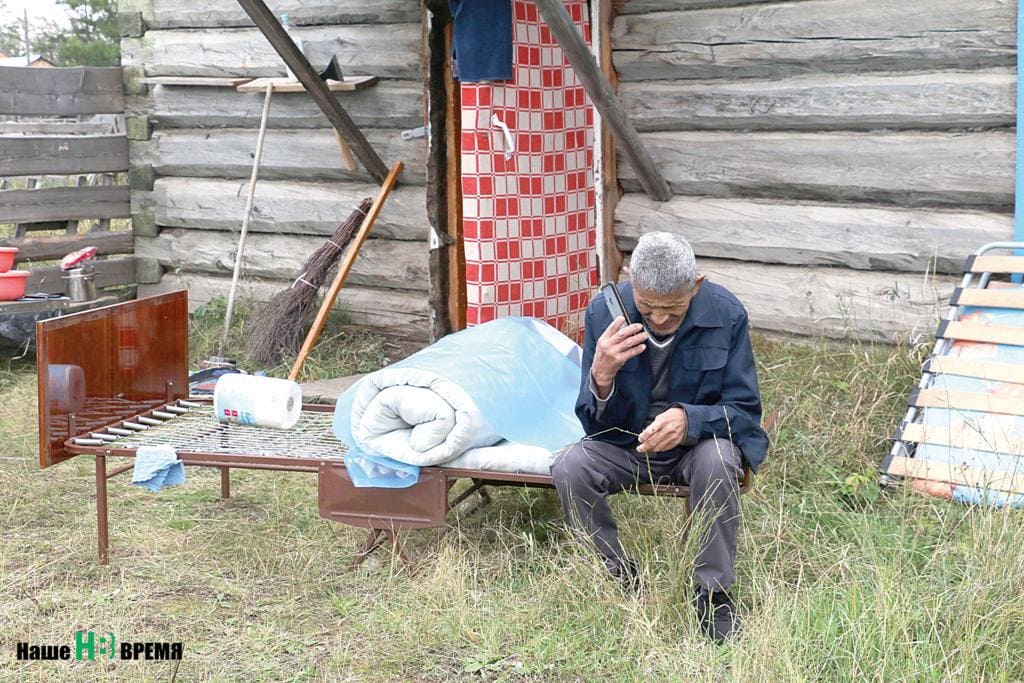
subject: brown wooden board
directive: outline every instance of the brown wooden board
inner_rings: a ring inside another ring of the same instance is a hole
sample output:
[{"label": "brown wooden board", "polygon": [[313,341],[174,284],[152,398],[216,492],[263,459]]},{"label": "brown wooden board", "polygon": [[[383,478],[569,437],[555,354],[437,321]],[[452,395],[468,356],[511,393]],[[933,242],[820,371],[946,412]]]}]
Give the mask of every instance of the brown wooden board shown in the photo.
[{"label": "brown wooden board", "polygon": [[87,173],[125,171],[129,166],[127,137],[123,135],[102,135],[95,136],[0,136],[0,176],[8,176]]},{"label": "brown wooden board", "polygon": [[0,223],[18,223],[60,220],[127,217],[131,215],[128,186],[104,186],[54,187],[54,188],[0,191]]},{"label": "brown wooden board", "polygon": [[241,85],[251,80],[251,77],[213,77],[191,76],[158,76],[141,79],[143,83],[153,85],[180,86],[203,87],[229,87],[233,88]]},{"label": "brown wooden board", "polygon": [[956,291],[951,301],[951,305],[962,306],[974,306],[1017,309],[1024,309],[1024,289],[982,289],[970,288]]},{"label": "brown wooden board", "polygon": [[25,237],[0,240],[0,246],[11,246],[20,248],[15,260],[20,263],[35,261],[56,260],[73,251],[90,246],[96,246],[98,255],[106,255],[132,253],[134,248],[134,235],[129,231],[103,231],[50,237]]},{"label": "brown wooden board", "polygon": [[1016,493],[1024,493],[1024,474],[1014,475],[970,466],[962,464],[896,456],[892,458],[887,471],[889,474],[927,480]]},{"label": "brown wooden board", "polygon": [[[257,92],[265,92],[270,84],[274,93],[292,93],[307,92],[302,83],[290,78],[258,78],[243,83],[236,88],[238,92],[248,93]],[[375,76],[354,76],[341,81],[330,79],[325,81],[328,90],[334,92],[354,91],[374,85],[379,79]]]},{"label": "brown wooden board", "polygon": [[925,367],[925,371],[930,373],[956,375],[1005,382],[1024,384],[1024,366],[1014,364],[975,360],[948,356],[938,356],[930,359]]},{"label": "brown wooden board", "polygon": [[1011,454],[1017,456],[1024,454],[1024,439],[1019,436],[1015,437],[1006,432],[987,428],[983,433],[980,429],[963,426],[951,427],[913,423],[905,426],[900,435],[901,441],[946,446],[962,449],[971,449],[991,452]]},{"label": "brown wooden board", "polygon": [[1011,327],[992,324],[986,324],[952,321],[941,324],[936,335],[941,338],[965,341],[984,342],[1017,346],[1024,346],[1024,327]]},{"label": "brown wooden board", "polygon": [[67,116],[102,113],[123,113],[125,109],[121,71],[119,67],[102,68],[96,67],[53,68],[45,69],[26,67],[0,67],[0,115],[42,115]]},{"label": "brown wooden board", "polygon": [[949,391],[938,389],[925,389],[911,395],[909,402],[911,406],[942,408],[1024,416],[1024,403],[1014,398],[996,398],[986,394],[970,392]]},{"label": "brown wooden board", "polygon": [[987,256],[973,256],[968,259],[967,270],[972,273],[1024,273],[1024,256],[999,256],[1001,255]]},{"label": "brown wooden board", "polygon": [[43,321],[37,324],[37,351],[40,466],[44,468],[70,458],[63,443],[71,436],[121,418],[127,404],[142,406],[135,413],[187,396],[187,348],[188,302],[187,291],[177,292],[124,303]]}]

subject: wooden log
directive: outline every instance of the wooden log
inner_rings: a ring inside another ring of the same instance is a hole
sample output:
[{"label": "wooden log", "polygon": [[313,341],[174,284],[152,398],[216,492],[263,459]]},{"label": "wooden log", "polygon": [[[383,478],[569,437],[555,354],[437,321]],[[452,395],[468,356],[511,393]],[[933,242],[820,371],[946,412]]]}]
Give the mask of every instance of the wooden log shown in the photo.
[{"label": "wooden log", "polygon": [[[1013,205],[1014,143],[1013,133],[993,132],[955,134],[941,133],[756,133],[660,132],[641,135],[676,194],[728,197],[761,197],[833,202],[859,201],[907,206],[942,206],[1010,211]],[[641,190],[634,171],[623,158],[619,178],[628,192]]]},{"label": "wooden log", "polygon": [[[317,235],[330,236],[352,209],[364,198],[374,196],[377,186],[372,184],[268,181],[261,180],[258,184],[249,230],[255,232]],[[183,178],[160,178],[156,183],[156,219],[159,226],[207,230],[238,230],[247,182],[236,180]],[[390,195],[387,206],[374,226],[374,235],[380,238],[425,241],[428,235],[426,212],[422,186],[399,186]]]},{"label": "wooden log", "polygon": [[602,72],[561,0],[533,0],[544,20],[602,118],[602,122],[612,131],[621,149],[628,159],[645,191],[659,201],[667,201],[672,196],[665,180],[616,96],[610,83]]},{"label": "wooden log", "polygon": [[[126,258],[99,260],[95,262],[95,281],[97,289],[133,284],[135,280],[135,269],[134,258]],[[61,277],[62,273],[59,266],[47,266],[31,269],[31,275],[27,278],[26,293],[42,292],[51,293],[64,293],[65,289],[64,283]]]},{"label": "wooden log", "polygon": [[8,176],[85,173],[123,171],[128,169],[128,145],[126,135],[102,135],[95,136],[0,136],[0,176]]},{"label": "wooden log", "polygon": [[943,68],[966,69],[1013,65],[1015,56],[1015,4],[1001,0],[979,0],[968,7],[958,0],[910,0],[883,4],[870,0],[809,0],[800,2],[662,12],[619,16],[613,27],[614,63],[623,80],[652,79],[771,78],[800,73],[927,70]]},{"label": "wooden log", "polygon": [[628,81],[621,84],[619,94],[632,121],[641,131],[684,130],[801,130],[953,129],[988,127],[1013,127],[1015,119],[1015,75],[1012,70],[944,71],[935,73],[858,75],[854,74],[801,76],[774,81]]},{"label": "wooden log", "polygon": [[[161,128],[258,127],[262,98],[259,94],[244,94],[221,88],[157,87],[153,93],[153,109],[149,117]],[[335,95],[358,126],[366,128],[412,128],[423,125],[422,85],[411,81],[382,81],[369,90],[341,93]],[[305,94],[275,93],[268,121],[269,128],[322,128],[328,125],[327,120],[314,102]]]},{"label": "wooden log", "polygon": [[[153,136],[155,147],[152,163],[157,175],[207,177],[247,178],[251,171],[251,155],[255,142],[255,132],[243,129],[226,129],[214,131],[188,130],[157,131]],[[341,160],[333,133],[328,129],[311,130],[268,130],[260,172],[260,179],[350,180],[367,181],[371,176],[361,167],[354,171],[348,170]],[[403,160],[407,166],[401,178],[403,183],[423,185],[425,181],[425,140],[401,141],[399,131],[391,129],[366,129],[367,139],[386,161]]]},{"label": "wooden log", "polygon": [[0,223],[21,223],[60,220],[71,220],[101,218],[118,218],[130,216],[129,187],[125,186],[94,186],[64,187],[24,190],[8,190],[0,192]]},{"label": "wooden log", "polygon": [[64,235],[49,237],[25,237],[0,240],[0,246],[12,246],[20,248],[17,257],[18,263],[28,262],[27,267],[31,267],[31,261],[43,261],[59,259],[71,252],[89,246],[96,246],[98,255],[124,254],[133,252],[133,234],[128,231],[103,231],[69,235]]},{"label": "wooden log", "polygon": [[[277,16],[287,13],[291,26],[324,25],[376,24],[419,23],[420,14],[418,4],[407,0],[375,0],[372,4],[362,0],[315,0],[311,2],[302,0],[279,0],[267,3]],[[182,28],[252,27],[254,23],[235,2],[212,3],[207,0],[152,0],[152,19],[148,22],[151,27],[160,29]]]},{"label": "wooden log", "polygon": [[109,133],[113,131],[112,121],[102,121],[76,122],[64,120],[38,121],[23,120],[22,121],[0,122],[0,135],[27,134],[68,135],[97,134]]},{"label": "wooden log", "polygon": [[641,234],[663,230],[681,235],[690,242],[698,256],[799,265],[836,265],[851,268],[962,274],[963,260],[981,244],[1012,239],[1013,215],[995,213],[804,204],[691,197],[676,197],[665,203],[657,203],[640,194],[627,194],[620,200],[615,217],[615,234],[620,248],[631,252]]},{"label": "wooden log", "polygon": [[[258,29],[209,29],[205,30],[156,30],[147,32],[143,38],[122,40],[124,63],[144,65],[147,76],[225,76],[270,77],[286,75],[284,63]],[[415,80],[420,77],[421,57],[421,37],[419,24],[397,24],[295,28],[293,33],[303,44],[303,52],[314,66],[322,68],[335,54],[347,75],[373,75],[385,78]]]},{"label": "wooden log", "polygon": [[27,67],[0,67],[0,114],[20,116],[34,114],[58,116],[69,116],[100,113],[123,113],[125,109],[121,72],[119,68],[82,67],[51,69],[43,69]]},{"label": "wooden log", "polygon": [[833,338],[853,338],[890,343],[906,338],[910,332],[930,334],[934,330],[954,285],[954,278],[946,276],[932,277],[914,274],[879,271],[858,271],[836,268],[760,264],[709,258],[697,258],[698,271],[708,275],[709,280],[725,286],[746,306],[753,328],[780,333]]},{"label": "wooden log", "polygon": [[[157,238],[137,238],[136,256],[156,259],[165,267],[178,271],[199,272],[214,275],[230,275],[237,246],[236,233],[171,229],[162,231]],[[355,262],[349,280],[353,284],[422,291],[426,292],[429,287],[427,243],[377,239],[366,241]],[[307,257],[325,242],[325,237],[254,233],[248,236],[242,269],[248,278],[290,280],[299,274]]]},{"label": "wooden log", "polygon": [[[342,290],[335,308],[344,311],[352,324],[371,328],[383,333],[426,341],[429,337],[429,312],[426,293],[365,287],[350,286]],[[230,278],[190,273],[168,273],[164,274],[160,283],[155,285],[139,285],[139,296],[147,296],[187,288],[189,292],[189,304],[192,311],[216,297],[224,297],[230,285]],[[290,281],[266,280],[247,280],[240,282],[240,296],[258,301],[265,301],[290,285]]]}]

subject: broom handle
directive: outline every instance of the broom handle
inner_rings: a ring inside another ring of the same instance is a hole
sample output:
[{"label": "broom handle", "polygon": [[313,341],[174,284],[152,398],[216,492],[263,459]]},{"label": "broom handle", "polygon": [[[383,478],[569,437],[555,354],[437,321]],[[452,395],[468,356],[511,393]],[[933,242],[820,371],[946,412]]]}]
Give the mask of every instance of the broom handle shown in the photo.
[{"label": "broom handle", "polygon": [[223,357],[226,351],[241,268],[243,252],[254,201],[254,195],[258,172],[261,160],[267,126],[270,101],[273,90],[273,84],[268,82],[264,101],[248,191],[234,264],[233,273],[226,307],[224,328],[217,356]]},{"label": "broom handle", "polygon": [[319,309],[313,324],[307,335],[287,379],[293,380],[297,379],[312,348],[317,340],[358,253],[366,239],[374,222],[397,179],[403,167],[403,163],[399,160],[392,167],[364,219],[358,232],[353,239],[347,250],[337,273]]}]

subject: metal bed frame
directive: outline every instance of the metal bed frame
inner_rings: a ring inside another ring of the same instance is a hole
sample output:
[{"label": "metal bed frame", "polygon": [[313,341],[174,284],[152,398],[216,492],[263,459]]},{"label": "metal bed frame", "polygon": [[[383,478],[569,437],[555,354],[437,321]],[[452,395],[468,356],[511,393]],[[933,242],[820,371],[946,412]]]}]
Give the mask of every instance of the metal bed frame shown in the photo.
[{"label": "metal bed frame", "polygon": [[[208,400],[187,400],[187,292],[179,291],[40,322],[37,327],[37,357],[39,399],[40,464],[43,469],[79,455],[92,455],[95,461],[99,563],[109,563],[108,480],[133,468],[134,462],[108,469],[108,458],[133,458],[141,445],[161,443],[172,445],[185,465],[219,468],[221,476],[221,498],[230,498],[230,469],[246,469],[314,473],[318,475],[318,506],[321,517],[370,530],[368,536],[351,564],[356,567],[373,551],[387,542],[404,564],[413,564],[400,543],[399,532],[413,529],[443,526],[448,512],[476,492],[484,504],[490,500],[485,486],[553,487],[550,475],[425,466],[416,485],[404,489],[358,488],[353,485],[344,467],[345,446],[330,433],[333,406],[305,405],[297,428],[288,431],[218,423]],[[639,494],[689,498],[689,487],[657,484],[637,487]],[[73,388],[61,380],[70,366],[84,378],[84,396],[76,396]],[[462,478],[472,481],[467,489],[453,495],[452,488]],[[741,494],[752,488],[752,474],[745,469]]]}]

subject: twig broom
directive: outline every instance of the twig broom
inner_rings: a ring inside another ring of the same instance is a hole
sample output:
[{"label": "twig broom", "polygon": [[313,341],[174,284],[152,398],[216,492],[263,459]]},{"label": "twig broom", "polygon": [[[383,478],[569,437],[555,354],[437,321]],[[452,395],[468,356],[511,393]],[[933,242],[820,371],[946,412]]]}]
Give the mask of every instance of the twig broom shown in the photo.
[{"label": "twig broom", "polygon": [[306,335],[306,330],[317,308],[316,301],[320,289],[339,260],[357,228],[363,221],[372,203],[371,198],[366,198],[359,204],[326,242],[310,255],[291,287],[274,295],[261,310],[247,345],[247,350],[252,360],[264,365],[276,365],[283,355],[296,353]]}]

